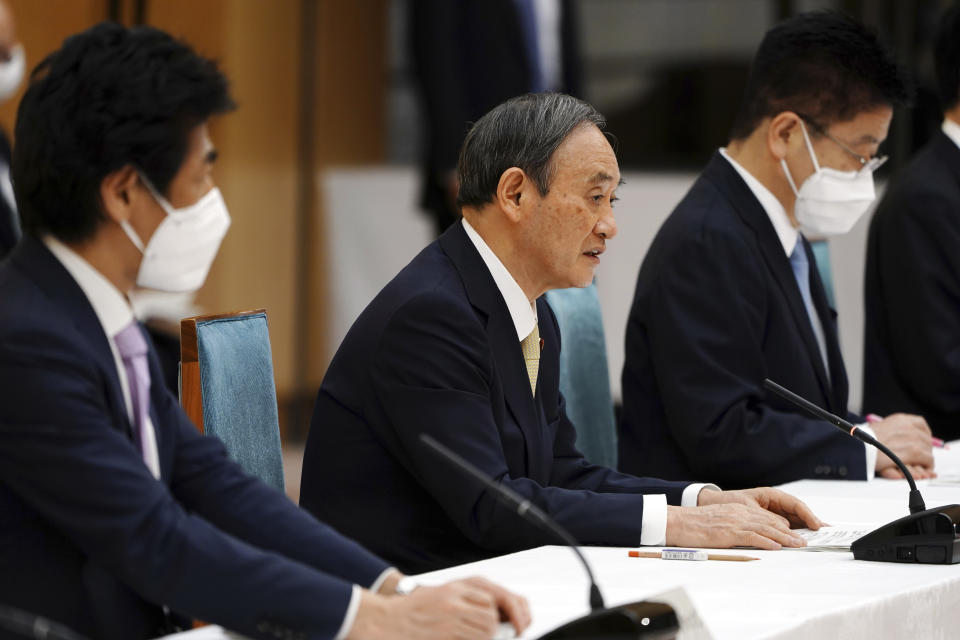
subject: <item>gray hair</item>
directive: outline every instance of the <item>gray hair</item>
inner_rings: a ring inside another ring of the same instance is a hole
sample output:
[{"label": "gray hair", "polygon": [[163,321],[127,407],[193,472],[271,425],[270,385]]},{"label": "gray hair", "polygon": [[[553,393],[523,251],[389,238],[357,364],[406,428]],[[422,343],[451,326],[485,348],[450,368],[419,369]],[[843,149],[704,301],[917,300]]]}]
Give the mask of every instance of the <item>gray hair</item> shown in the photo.
[{"label": "gray hair", "polygon": [[579,99],[561,93],[536,93],[515,97],[499,105],[480,118],[468,132],[460,153],[458,166],[459,192],[457,206],[477,207],[492,202],[502,175],[508,168],[519,167],[536,183],[541,195],[547,195],[554,173],[551,159],[555,151],[574,130],[585,124],[592,124],[603,130],[606,120],[593,106]]}]

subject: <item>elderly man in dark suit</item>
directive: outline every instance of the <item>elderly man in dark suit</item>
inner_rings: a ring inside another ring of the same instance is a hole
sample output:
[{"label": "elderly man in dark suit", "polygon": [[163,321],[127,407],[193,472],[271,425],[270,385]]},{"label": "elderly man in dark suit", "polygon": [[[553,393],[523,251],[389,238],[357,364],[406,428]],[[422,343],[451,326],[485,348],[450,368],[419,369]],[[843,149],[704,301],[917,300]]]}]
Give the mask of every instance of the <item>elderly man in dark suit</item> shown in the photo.
[{"label": "elderly man in dark suit", "polygon": [[[898,474],[890,459],[766,391],[762,382],[768,377],[832,412],[862,422],[847,411],[848,387],[834,320],[805,234],[828,235],[848,231],[874,198],[872,170],[883,161],[875,155],[887,133],[894,107],[909,97],[894,60],[870,31],[841,13],[815,12],[794,17],[768,31],[755,57],[742,106],[727,148],[719,150],[658,232],[641,267],[627,327],[619,465],[627,472],[643,470],[673,479],[712,478],[730,487],[782,483],[803,478],[868,479],[876,473]],[[877,437],[905,460],[919,477],[928,477],[933,467],[929,428],[920,416],[897,414],[872,425]]]},{"label": "elderly man in dark suit", "polygon": [[389,283],[356,320],[332,362],[319,391],[305,455],[300,504],[408,571],[425,571],[557,541],[520,520],[483,486],[457,475],[419,442],[420,433],[428,434],[548,512],[583,544],[622,545],[758,546],[770,549],[804,544],[790,532],[790,524],[820,525],[808,508],[793,497],[769,488],[727,493],[703,485],[636,477],[586,462],[576,447],[576,430],[567,417],[559,387],[560,336],[555,317],[542,294],[551,289],[588,285],[616,226],[612,208],[621,175],[613,150],[601,130],[603,119],[590,105],[563,94],[531,94],[507,101],[481,118],[467,135],[459,165],[463,219],[422,252]]},{"label": "elderly man in dark suit", "polygon": [[960,438],[960,4],[955,4],[941,19],[934,47],[935,65],[944,118],[941,129],[894,180],[870,224],[865,281],[866,319],[864,377],[864,406],[881,413],[904,409],[924,414],[935,435],[948,439]]},{"label": "elderly man in dark suit", "polygon": [[193,290],[203,282],[230,219],[211,172],[216,153],[207,133],[207,119],[232,107],[226,80],[213,64],[161,31],[105,23],[70,38],[40,65],[20,106],[13,171],[26,234],[0,272],[0,603],[37,614],[96,638],[135,640],[164,633],[174,612],[222,624],[252,638],[489,638],[496,628],[498,604],[521,631],[529,621],[525,602],[494,585],[476,578],[393,598],[402,576],[387,563],[318,521],[230,461],[220,441],[199,434],[161,382],[158,361],[124,294],[136,285],[175,291]]}]

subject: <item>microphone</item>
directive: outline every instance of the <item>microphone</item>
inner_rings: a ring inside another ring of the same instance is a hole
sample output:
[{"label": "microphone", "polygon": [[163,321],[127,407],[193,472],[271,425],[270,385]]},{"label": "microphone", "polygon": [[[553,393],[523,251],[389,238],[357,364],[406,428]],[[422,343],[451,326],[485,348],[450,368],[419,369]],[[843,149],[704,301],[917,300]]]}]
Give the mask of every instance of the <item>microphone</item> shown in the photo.
[{"label": "microphone", "polygon": [[910,488],[909,497],[909,515],[885,525],[853,542],[851,548],[855,559],[878,561],[935,564],[960,564],[960,505],[956,504],[927,509],[910,471],[900,458],[885,445],[860,428],[812,403],[769,379],[765,379],[763,385],[767,389],[859,440],[880,450],[894,461],[906,478]]},{"label": "microphone", "polygon": [[540,637],[539,640],[571,640],[576,638],[601,640],[662,639],[674,638],[679,630],[679,622],[673,607],[665,603],[641,601],[610,608],[606,607],[590,566],[578,547],[576,539],[547,513],[513,490],[495,481],[475,466],[427,434],[421,434],[420,439],[423,444],[465,474],[472,477],[492,491],[499,500],[514,510],[518,516],[555,536],[573,551],[586,571],[590,585],[589,592],[590,613],[557,628]]}]

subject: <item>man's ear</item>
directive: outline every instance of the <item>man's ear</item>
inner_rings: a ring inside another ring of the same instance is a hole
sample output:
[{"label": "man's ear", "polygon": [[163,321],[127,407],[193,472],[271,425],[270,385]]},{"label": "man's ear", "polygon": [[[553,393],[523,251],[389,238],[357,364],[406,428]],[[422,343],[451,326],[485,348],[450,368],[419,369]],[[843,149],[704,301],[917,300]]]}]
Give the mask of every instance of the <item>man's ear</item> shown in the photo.
[{"label": "man's ear", "polygon": [[776,115],[770,120],[767,132],[767,143],[769,151],[778,161],[786,157],[789,150],[791,137],[796,135],[800,135],[799,124],[799,117],[796,113],[789,111],[785,111]]},{"label": "man's ear", "polygon": [[511,221],[516,222],[522,218],[521,206],[527,204],[523,200],[527,195],[531,181],[522,169],[512,166],[501,175],[496,192],[496,202],[498,206],[507,216]]},{"label": "man's ear", "polygon": [[139,180],[139,176],[132,166],[128,165],[105,176],[100,184],[100,196],[105,215],[116,222],[130,219],[134,201],[140,194],[137,188]]}]

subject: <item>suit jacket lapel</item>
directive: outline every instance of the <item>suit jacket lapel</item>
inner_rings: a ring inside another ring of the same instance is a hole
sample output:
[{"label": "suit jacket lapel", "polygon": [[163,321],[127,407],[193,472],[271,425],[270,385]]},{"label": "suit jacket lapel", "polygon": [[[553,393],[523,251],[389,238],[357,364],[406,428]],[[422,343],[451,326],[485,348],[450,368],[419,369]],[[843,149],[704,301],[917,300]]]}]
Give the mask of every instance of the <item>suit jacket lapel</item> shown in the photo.
[{"label": "suit jacket lapel", "polygon": [[810,266],[811,297],[823,330],[830,374],[830,386],[827,395],[831,411],[843,416],[847,411],[846,404],[848,390],[846,374],[842,359],[837,332],[835,326],[834,313],[828,303],[824,286],[820,276],[815,257],[809,243],[801,236]]},{"label": "suit jacket lapel", "polygon": [[503,390],[506,402],[524,437],[526,445],[525,458],[529,473],[533,473],[539,466],[533,458],[533,452],[542,449],[538,415],[530,389],[526,368],[515,327],[505,302],[484,262],[468,237],[461,224],[455,224],[442,235],[439,242],[459,273],[471,303],[486,319],[486,329],[495,363],[502,380]]},{"label": "suit jacket lapel", "polygon": [[[747,185],[729,162],[716,152],[704,172],[704,176],[711,180],[733,205],[738,215],[755,233],[765,262],[782,292],[787,302],[825,398],[833,397],[821,354],[792,268],[768,215]],[[825,334],[829,332],[829,325],[824,325]],[[811,269],[815,269],[815,262],[810,260]]]},{"label": "suit jacket lapel", "polygon": [[81,336],[105,377],[104,393],[115,424],[132,438],[132,427],[129,422],[118,374],[108,339],[96,314],[79,285],[42,242],[26,234],[10,259],[52,300],[62,309],[64,317],[71,321]]}]

